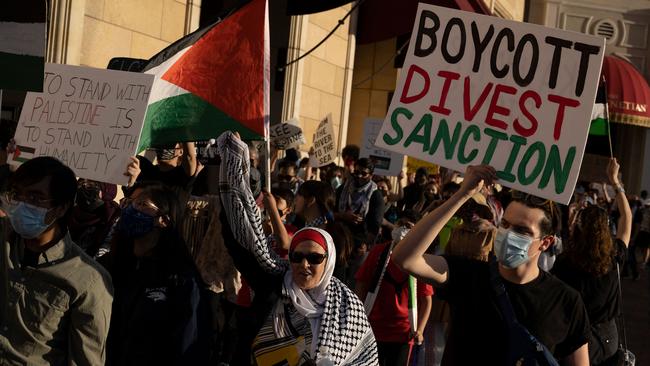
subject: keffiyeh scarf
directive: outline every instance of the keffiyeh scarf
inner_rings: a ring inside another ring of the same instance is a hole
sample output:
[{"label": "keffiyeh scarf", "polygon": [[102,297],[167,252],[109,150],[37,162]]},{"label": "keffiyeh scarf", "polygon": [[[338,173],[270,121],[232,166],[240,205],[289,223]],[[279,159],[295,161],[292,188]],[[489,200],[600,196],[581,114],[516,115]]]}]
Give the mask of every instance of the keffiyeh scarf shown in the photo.
[{"label": "keffiyeh scarf", "polygon": [[[249,167],[247,146],[230,132],[226,132],[217,139],[217,147],[221,160],[219,184],[222,202],[230,228],[236,241],[254,255],[259,266],[267,273],[276,275],[285,274],[290,270],[287,261],[279,258],[270,248],[263,233],[261,215],[250,190],[248,181]],[[318,336],[314,336],[312,346],[312,356],[318,365],[352,365],[357,366],[378,365],[376,343],[362,304],[356,295],[336,278],[332,277],[326,290],[326,299],[322,307],[322,313],[317,329]],[[331,256],[335,258],[334,251]]]},{"label": "keffiyeh scarf", "polygon": [[363,217],[365,217],[369,210],[371,196],[377,189],[376,183],[371,180],[367,183],[360,187],[355,187],[354,179],[348,178],[344,184],[341,194],[339,204],[339,212],[345,212],[350,211]]}]

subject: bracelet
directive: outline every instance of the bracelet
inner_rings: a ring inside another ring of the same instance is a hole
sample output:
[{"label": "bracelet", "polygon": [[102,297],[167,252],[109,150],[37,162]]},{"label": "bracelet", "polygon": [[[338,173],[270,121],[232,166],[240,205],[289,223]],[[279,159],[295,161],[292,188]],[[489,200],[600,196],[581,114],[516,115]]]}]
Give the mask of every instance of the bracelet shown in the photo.
[{"label": "bracelet", "polygon": [[614,186],[614,191],[617,193],[625,193],[625,191],[622,185],[618,184],[619,185]]}]

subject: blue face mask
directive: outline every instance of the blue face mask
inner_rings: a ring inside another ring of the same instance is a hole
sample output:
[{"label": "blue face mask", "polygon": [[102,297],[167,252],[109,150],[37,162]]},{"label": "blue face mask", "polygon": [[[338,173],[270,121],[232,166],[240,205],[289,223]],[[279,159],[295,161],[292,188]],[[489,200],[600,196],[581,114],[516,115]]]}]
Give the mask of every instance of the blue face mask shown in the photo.
[{"label": "blue face mask", "polygon": [[131,205],[129,205],[122,211],[119,223],[119,230],[128,238],[137,238],[145,235],[153,230],[155,217],[141,212],[137,210]]},{"label": "blue face mask", "polygon": [[508,268],[513,269],[529,261],[528,251],[534,239],[526,235],[520,234],[515,232],[510,229],[499,227],[495,238],[494,245],[495,253],[499,263]]},{"label": "blue face mask", "polygon": [[9,217],[11,225],[16,233],[25,239],[34,239],[41,235],[51,224],[45,223],[45,218],[49,210],[49,209],[36,206],[23,202],[19,202],[16,204],[10,204],[5,206],[5,211]]}]

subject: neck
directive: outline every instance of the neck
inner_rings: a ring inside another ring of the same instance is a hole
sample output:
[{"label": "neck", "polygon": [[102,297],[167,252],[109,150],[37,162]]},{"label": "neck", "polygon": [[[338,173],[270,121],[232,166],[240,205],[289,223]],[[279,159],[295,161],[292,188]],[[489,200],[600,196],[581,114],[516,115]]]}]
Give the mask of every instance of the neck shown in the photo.
[{"label": "neck", "polygon": [[172,159],[174,160],[164,161],[159,161],[158,165],[160,170],[163,171],[167,171],[172,169],[176,167],[177,166],[177,162],[176,159]]},{"label": "neck", "polygon": [[63,235],[60,229],[58,224],[54,224],[51,228],[48,229],[44,232],[38,237],[33,239],[24,239],[24,244],[26,248],[33,252],[40,253],[45,251],[51,247],[59,241]]},{"label": "neck", "polygon": [[309,207],[305,212],[304,216],[305,218],[305,222],[310,222],[322,216],[319,210],[315,207]]},{"label": "neck", "polygon": [[533,281],[538,277],[540,272],[539,268],[537,264],[537,258],[535,258],[530,260],[526,263],[518,267],[513,269],[505,267],[499,264],[498,268],[500,273],[502,277],[509,282],[517,284],[526,284]]}]

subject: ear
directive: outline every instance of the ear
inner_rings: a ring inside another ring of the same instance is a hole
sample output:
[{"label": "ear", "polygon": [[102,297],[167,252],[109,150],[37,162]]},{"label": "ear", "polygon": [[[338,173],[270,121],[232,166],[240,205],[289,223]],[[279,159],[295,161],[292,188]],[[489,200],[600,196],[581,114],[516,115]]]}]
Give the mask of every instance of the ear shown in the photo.
[{"label": "ear", "polygon": [[154,223],[156,227],[162,228],[166,228],[170,224],[170,220],[168,216],[166,215],[162,216],[159,216]]},{"label": "ear", "polygon": [[554,235],[548,235],[542,238],[542,242],[540,246],[540,251],[542,252],[546,251],[550,248],[555,244],[556,238]]}]

